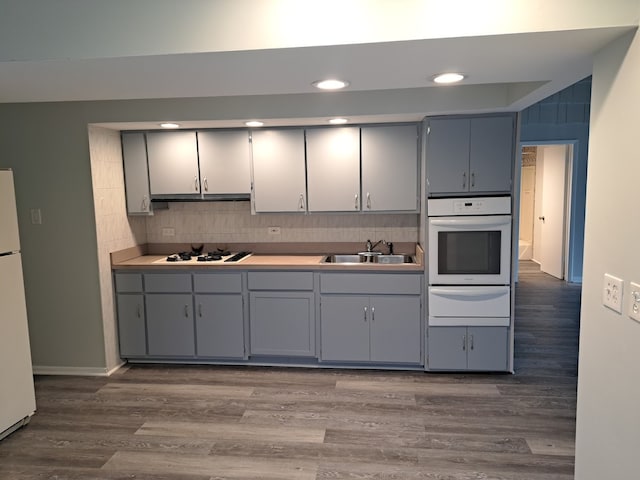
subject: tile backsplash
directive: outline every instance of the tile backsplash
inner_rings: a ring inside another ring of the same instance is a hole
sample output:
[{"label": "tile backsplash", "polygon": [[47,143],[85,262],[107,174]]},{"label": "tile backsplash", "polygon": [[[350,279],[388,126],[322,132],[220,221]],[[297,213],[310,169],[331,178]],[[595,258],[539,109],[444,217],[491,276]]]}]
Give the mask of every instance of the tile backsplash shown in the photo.
[{"label": "tile backsplash", "polygon": [[[146,218],[147,243],[244,243],[267,242],[364,242],[368,239],[375,240],[383,239],[393,242],[417,242],[419,219],[418,214],[296,214],[267,214],[251,215],[249,201],[216,201],[212,202],[170,202],[168,210],[156,210],[155,215]],[[280,234],[269,234],[269,227],[279,227]],[[172,231],[174,235],[166,235]]]}]

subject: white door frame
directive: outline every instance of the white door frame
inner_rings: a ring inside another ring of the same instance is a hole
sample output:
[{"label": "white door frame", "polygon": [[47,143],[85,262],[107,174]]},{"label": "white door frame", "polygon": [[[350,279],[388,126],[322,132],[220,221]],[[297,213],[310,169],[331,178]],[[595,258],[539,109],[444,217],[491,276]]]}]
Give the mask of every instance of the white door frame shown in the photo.
[{"label": "white door frame", "polygon": [[[522,165],[521,152],[523,146],[539,146],[562,145],[568,146],[567,159],[565,177],[565,194],[564,237],[563,254],[564,273],[563,276],[565,281],[569,281],[569,263],[571,244],[570,226],[571,224],[572,200],[571,196],[572,192],[574,158],[576,153],[578,142],[577,140],[547,140],[543,141],[527,141],[519,142],[519,158],[518,171],[521,171]],[[519,193],[516,198],[518,203],[515,207],[514,212],[518,217],[515,223],[518,226],[514,233],[519,233],[519,225],[520,219],[519,215],[520,203]],[[519,191],[521,187],[521,175],[518,175],[518,184],[514,189]]]}]

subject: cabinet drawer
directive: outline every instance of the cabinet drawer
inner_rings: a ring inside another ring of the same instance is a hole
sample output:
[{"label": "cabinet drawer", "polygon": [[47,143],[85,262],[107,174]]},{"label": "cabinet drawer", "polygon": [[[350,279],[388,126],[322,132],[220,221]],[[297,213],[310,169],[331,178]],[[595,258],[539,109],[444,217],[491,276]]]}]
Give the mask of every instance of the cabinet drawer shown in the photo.
[{"label": "cabinet drawer", "polygon": [[168,292],[172,293],[185,292],[192,292],[191,278],[191,274],[145,274],[145,291],[155,293],[153,292],[161,293]]},{"label": "cabinet drawer", "polygon": [[429,317],[510,317],[510,288],[506,286],[477,286],[445,287],[429,287]]},{"label": "cabinet drawer", "polygon": [[242,293],[242,278],[240,273],[215,273],[213,274],[194,274],[194,291],[200,293]]},{"label": "cabinet drawer", "polygon": [[122,273],[115,273],[115,280],[116,292],[120,293],[135,292],[142,292],[142,274]]},{"label": "cabinet drawer", "polygon": [[419,295],[421,292],[421,281],[422,275],[388,274],[322,274],[320,278],[320,287],[321,293],[376,294],[396,294]]},{"label": "cabinet drawer", "polygon": [[309,290],[313,290],[313,272],[248,272],[248,286],[249,290],[287,290],[292,291]]}]

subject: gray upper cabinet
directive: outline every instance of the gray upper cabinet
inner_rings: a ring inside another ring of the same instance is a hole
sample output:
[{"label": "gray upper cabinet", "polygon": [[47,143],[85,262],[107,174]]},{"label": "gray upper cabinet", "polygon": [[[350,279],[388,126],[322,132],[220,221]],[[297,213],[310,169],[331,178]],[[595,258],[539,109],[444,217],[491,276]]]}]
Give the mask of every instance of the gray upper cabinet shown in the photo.
[{"label": "gray upper cabinet", "polygon": [[373,126],[361,128],[362,196],[362,211],[369,212],[389,211],[408,212],[417,212],[419,208],[418,185],[418,127],[414,124],[409,125]]},{"label": "gray upper cabinet", "polygon": [[514,132],[515,116],[510,114],[501,116],[434,118],[429,120],[429,130],[427,142],[427,153],[426,170],[428,194],[469,193],[507,193],[511,191],[512,179],[512,168],[514,161]]},{"label": "gray upper cabinet", "polygon": [[306,130],[306,143],[308,190],[308,212],[356,212],[360,210],[360,129],[356,127],[327,127]]},{"label": "gray upper cabinet", "polygon": [[197,133],[200,178],[201,182],[201,191],[204,196],[211,195],[243,195],[248,197],[251,190],[251,176],[250,172],[251,152],[248,131],[244,130],[230,131],[221,130],[219,131],[201,131]]},{"label": "gray upper cabinet", "polygon": [[150,198],[148,170],[147,167],[147,156],[145,134],[138,131],[138,133],[122,133],[122,148],[126,195],[127,209],[127,213],[133,215],[137,214],[148,215],[152,214]]},{"label": "gray upper cabinet", "polygon": [[179,132],[156,132],[147,134],[147,147],[150,191],[151,195],[160,198],[183,196],[200,196],[200,184],[198,162],[198,150],[195,131],[181,131]]},{"label": "gray upper cabinet", "polygon": [[306,212],[306,182],[304,129],[269,129],[252,131],[253,189],[253,204],[255,212]]}]

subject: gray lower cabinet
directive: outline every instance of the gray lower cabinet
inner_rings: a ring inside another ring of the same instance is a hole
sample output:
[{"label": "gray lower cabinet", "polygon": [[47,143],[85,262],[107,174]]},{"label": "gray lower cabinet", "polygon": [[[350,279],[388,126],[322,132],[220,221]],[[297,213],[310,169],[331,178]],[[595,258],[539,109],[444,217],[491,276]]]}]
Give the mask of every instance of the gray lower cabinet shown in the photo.
[{"label": "gray lower cabinet", "polygon": [[421,334],[420,297],[399,295],[382,296],[344,295],[323,295],[321,299],[321,360],[327,361],[397,363],[416,364],[421,363]]},{"label": "gray lower cabinet", "polygon": [[309,357],[315,355],[315,310],[314,277],[312,272],[249,272],[247,279],[250,303],[250,355],[299,356]]},{"label": "gray lower cabinet", "polygon": [[243,358],[245,354],[244,343],[244,328],[243,299],[241,294],[196,294],[195,299],[196,310],[197,356],[231,358]]},{"label": "gray lower cabinet", "polygon": [[245,312],[242,279],[242,274],[237,272],[197,273],[193,275],[196,327],[196,352],[198,357],[234,358],[234,359],[245,358]]},{"label": "gray lower cabinet", "polygon": [[141,273],[114,273],[114,283],[116,294],[116,308],[118,323],[118,331],[120,355],[125,358],[134,357],[144,357],[147,353],[146,340],[145,309],[142,277]]},{"label": "gray lower cabinet", "polygon": [[430,327],[428,335],[428,370],[465,370],[488,371],[506,371],[508,367],[508,329],[504,327],[474,327],[457,326],[453,327]]},{"label": "gray lower cabinet", "polygon": [[151,273],[144,275],[145,287],[145,296],[147,319],[147,336],[148,352],[150,356],[174,357],[195,356],[195,330],[191,274],[182,273],[176,274],[166,273]]},{"label": "gray lower cabinet", "polygon": [[250,292],[250,350],[252,355],[303,356],[315,356],[314,327],[314,292],[269,292]]},{"label": "gray lower cabinet", "polygon": [[193,307],[193,298],[191,294],[147,294],[146,299],[148,346],[149,355],[166,357],[177,356],[195,356],[195,337]]},{"label": "gray lower cabinet", "polygon": [[145,319],[144,298],[142,294],[117,294],[117,311],[120,355],[124,358],[145,356],[147,352],[146,349],[146,334]]}]

